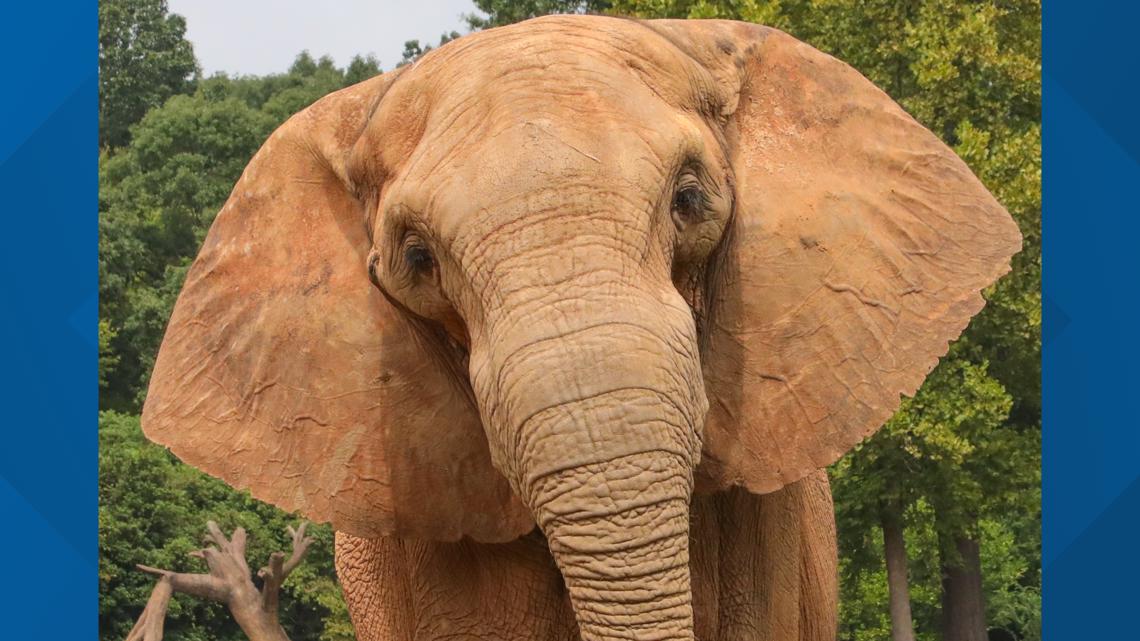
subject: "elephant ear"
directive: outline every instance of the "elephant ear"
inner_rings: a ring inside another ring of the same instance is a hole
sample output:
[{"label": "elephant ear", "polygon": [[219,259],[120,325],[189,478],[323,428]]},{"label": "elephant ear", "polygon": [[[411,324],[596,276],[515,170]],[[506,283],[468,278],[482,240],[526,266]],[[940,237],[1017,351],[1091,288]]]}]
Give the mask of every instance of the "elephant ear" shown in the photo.
[{"label": "elephant ear", "polygon": [[651,26],[702,63],[725,94],[719,98],[736,185],[734,221],[710,291],[708,347],[704,363],[710,406],[700,484],[720,488],[738,484],[758,493],[772,492],[830,464],[878,428],[898,409],[901,395],[912,395],[985,302],[980,292],[1009,270],[1010,257],[1020,249],[1020,234],[1012,218],[950,149],[853,68],[779,31],[745,23],[661,21]]},{"label": "elephant ear", "polygon": [[452,371],[438,334],[394,306],[370,283],[366,266],[370,245],[365,208],[349,186],[345,159],[394,76],[389,73],[330,95],[290,119],[275,132],[252,159],[214,223],[182,289],[157,358],[142,417],[144,433],[190,464],[264,500],[361,537],[394,535],[452,541],[466,534],[480,541],[507,541],[533,528],[529,515],[491,463],[483,428],[466,386]]}]

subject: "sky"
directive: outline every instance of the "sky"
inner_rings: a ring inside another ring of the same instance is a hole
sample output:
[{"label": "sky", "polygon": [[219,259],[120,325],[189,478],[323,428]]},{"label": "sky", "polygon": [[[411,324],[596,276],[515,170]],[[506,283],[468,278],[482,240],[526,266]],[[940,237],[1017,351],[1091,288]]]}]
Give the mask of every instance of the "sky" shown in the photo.
[{"label": "sky", "polygon": [[326,0],[319,2],[312,0],[168,0],[169,11],[182,15],[187,21],[187,37],[193,44],[195,54],[206,76],[222,70],[230,74],[264,74],[286,71],[298,53],[306,49],[316,58],[326,54],[331,56],[338,67],[344,67],[355,54],[375,54],[383,69],[391,69],[401,60],[405,40],[415,39],[435,45],[441,34],[455,30],[465,34],[468,30],[460,15],[476,11],[472,0]]}]

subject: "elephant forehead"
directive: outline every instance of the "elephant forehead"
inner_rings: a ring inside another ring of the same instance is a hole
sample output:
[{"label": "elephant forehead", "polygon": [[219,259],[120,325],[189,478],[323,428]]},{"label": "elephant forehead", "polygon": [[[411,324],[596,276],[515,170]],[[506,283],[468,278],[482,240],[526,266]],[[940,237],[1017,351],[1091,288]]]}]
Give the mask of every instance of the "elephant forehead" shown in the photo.
[{"label": "elephant forehead", "polygon": [[408,68],[380,109],[396,117],[389,122],[419,121],[422,135],[447,130],[451,139],[491,135],[499,127],[512,125],[525,118],[605,120],[622,115],[636,123],[652,123],[661,102],[680,109],[705,111],[720,90],[705,69],[671,42],[637,21],[586,16],[554,16],[468,35],[432,51]]},{"label": "elephant forehead", "polygon": [[[448,210],[465,222],[470,212],[514,198],[541,199],[544,187],[574,184],[609,184],[615,191],[656,190],[663,170],[686,148],[700,147],[699,111],[694,104],[708,105],[707,98],[693,98],[697,88],[711,84],[704,71],[671,43],[636,21],[575,16],[549,18],[468,35],[433,51],[405,69],[378,107],[358,148],[357,159],[381,168],[372,174],[394,180],[385,188],[387,205],[400,204],[418,212]],[[467,202],[446,202],[461,197]]]},{"label": "elephant forehead", "polygon": [[683,72],[693,73],[692,60],[664,38],[638,21],[588,16],[550,16],[465,36],[429,53],[412,66],[427,81],[439,76],[449,82],[448,90],[454,88],[456,82],[476,84],[509,76],[524,77],[533,72],[544,73],[554,72],[587,75],[600,79],[609,74],[617,76],[632,73],[636,77],[659,84]]},{"label": "elephant forehead", "polygon": [[655,209],[671,183],[671,174],[681,158],[703,147],[701,131],[660,101],[642,108],[658,112],[649,119],[656,126],[646,128],[633,119],[598,113],[593,117],[559,114],[546,110],[518,116],[466,142],[453,140],[445,131],[426,136],[403,167],[385,197],[384,210],[406,208],[419,214],[439,240],[457,243],[456,249],[468,242],[478,243],[487,233],[521,242],[531,236],[542,236],[548,244],[557,240],[550,235],[558,230],[576,235],[589,231],[611,238],[646,232],[647,213]]},{"label": "elephant forehead", "polygon": [[408,171],[423,175],[457,171],[478,157],[476,172],[520,168],[551,173],[569,169],[576,174],[629,165],[626,154],[662,153],[661,142],[673,139],[681,132],[671,125],[682,112],[620,68],[589,71],[581,69],[561,71],[522,62],[504,67],[501,72],[485,82],[469,79],[454,83],[421,106],[418,114],[394,113],[393,123],[415,118],[423,120],[419,141],[404,163]]},{"label": "elephant forehead", "polygon": [[592,200],[611,205],[615,194],[629,199],[660,186],[664,170],[682,150],[682,131],[670,130],[663,118],[659,128],[653,130],[628,128],[623,121],[615,119],[587,124],[537,117],[523,119],[449,155],[445,162],[438,164],[426,159],[409,167],[407,185],[423,185],[430,190],[432,208],[464,217],[486,211],[520,208],[536,214],[571,202],[588,208]]}]

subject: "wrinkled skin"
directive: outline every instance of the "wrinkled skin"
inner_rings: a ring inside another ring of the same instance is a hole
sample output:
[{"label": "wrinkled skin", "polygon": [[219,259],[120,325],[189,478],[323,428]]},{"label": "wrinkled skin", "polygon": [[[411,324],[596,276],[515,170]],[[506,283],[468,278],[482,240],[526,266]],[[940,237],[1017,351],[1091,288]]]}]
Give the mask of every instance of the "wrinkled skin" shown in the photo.
[{"label": "wrinkled skin", "polygon": [[[396,538],[364,539],[337,533],[337,566],[359,641],[460,638],[523,641],[534,639],[572,641],[580,638],[568,594],[543,538],[537,531],[509,544],[441,543]],[[837,619],[837,569],[834,523],[826,476],[822,471],[775,493],[759,497],[739,490],[693,497],[691,565],[695,638],[721,641],[835,640]]]},{"label": "wrinkled skin", "polygon": [[853,70],[773,30],[735,23],[641,22],[560,16],[467,36],[403,69],[334,94],[289,120],[250,163],[191,270],[159,356],[143,420],[147,434],[190,462],[269,501],[333,523],[338,533],[338,568],[362,639],[831,639],[836,633],[834,517],[822,468],[879,426],[924,377],[983,302],[979,292],[1006,270],[1020,240],[1008,215],[950,151]]},{"label": "wrinkled skin", "polygon": [[[678,253],[706,259],[729,216],[725,160],[697,118],[664,104],[648,86],[635,84],[624,69],[607,61],[614,52],[554,41],[528,46],[532,66],[475,49],[461,67],[476,74],[458,78],[447,55],[424,61],[420,70],[430,88],[396,85],[392,91],[395,119],[416,117],[399,102],[400,91],[421,93],[445,85],[428,120],[454,121],[451,126],[427,128],[403,174],[384,195],[388,214],[377,223],[376,278],[383,289],[405,306],[444,325],[458,343],[469,346],[469,376],[490,442],[491,459],[533,514],[570,589],[584,639],[606,639],[619,624],[637,636],[684,639],[693,629],[688,564],[689,501],[707,403],[703,390],[693,314],[671,277]],[[704,222],[679,228],[669,218],[670,182],[705,183],[712,202]],[[608,73],[583,77],[564,102],[552,100],[554,70],[599,69]],[[413,243],[422,243],[436,262],[421,273],[411,273],[406,255]],[[703,167],[682,179],[675,172],[686,161]],[[475,90],[491,81],[500,88],[493,94]]]}]

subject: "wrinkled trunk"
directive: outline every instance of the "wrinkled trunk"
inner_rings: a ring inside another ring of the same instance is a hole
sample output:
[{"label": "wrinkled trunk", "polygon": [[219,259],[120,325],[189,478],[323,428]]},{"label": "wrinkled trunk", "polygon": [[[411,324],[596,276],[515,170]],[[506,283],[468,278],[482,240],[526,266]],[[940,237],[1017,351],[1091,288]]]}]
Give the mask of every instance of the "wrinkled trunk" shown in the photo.
[{"label": "wrinkled trunk", "polygon": [[980,547],[978,541],[967,536],[956,536],[952,542],[958,558],[944,558],[942,564],[942,575],[943,641],[986,641],[987,634],[980,554]]},{"label": "wrinkled trunk", "polygon": [[891,641],[915,641],[909,593],[908,570],[908,563],[900,511],[896,505],[885,505],[882,510],[882,525],[889,594],[889,610],[891,622]]},{"label": "wrinkled trunk", "polygon": [[[518,394],[542,405],[540,410],[526,409],[527,419],[508,441],[514,452],[506,457],[515,488],[531,509],[564,578],[584,641],[634,640],[639,641],[693,640],[693,618],[689,568],[689,505],[699,444],[685,395],[652,389],[653,380],[641,387],[626,384],[609,389],[587,389],[583,378],[565,385],[546,375],[511,385]],[[554,388],[574,390],[556,402],[533,400],[551,398]],[[602,367],[590,382],[604,379]],[[631,353],[614,347],[613,354]]]},{"label": "wrinkled trunk", "polygon": [[[499,314],[485,318],[470,351],[471,379],[487,426],[492,460],[531,510],[563,575],[584,641],[634,640],[639,641],[693,640],[694,636],[689,566],[689,510],[694,468],[700,456],[699,428],[707,411],[692,312],[673,286],[632,276],[642,269],[633,259],[607,249],[612,256],[598,256],[600,264],[627,265],[624,270],[582,271],[583,260],[543,266],[556,289],[537,289],[532,282],[516,282],[520,270],[497,272],[494,290],[525,300],[518,306],[499,305]],[[575,255],[570,245],[562,253]]]},{"label": "wrinkled trunk", "polygon": [[651,452],[569,470],[545,479],[537,490],[543,501],[536,514],[565,580],[584,641],[623,639],[643,641],[693,640],[692,598],[689,573],[689,498],[692,477],[686,465],[669,456]]}]

